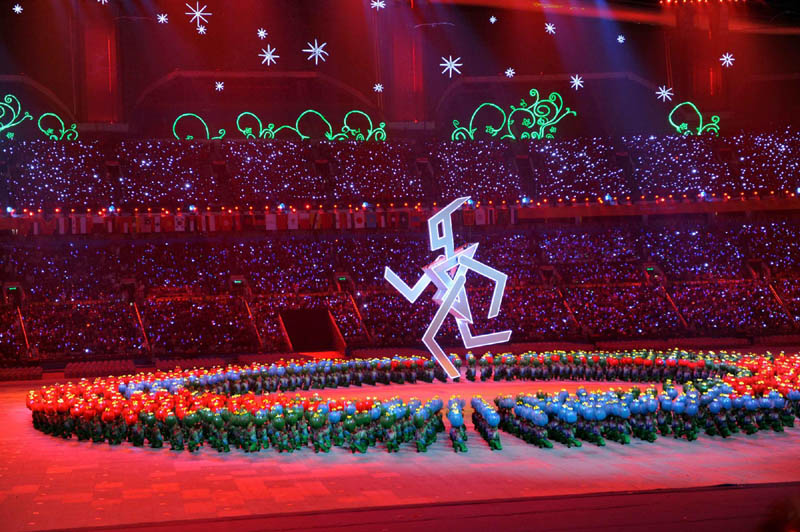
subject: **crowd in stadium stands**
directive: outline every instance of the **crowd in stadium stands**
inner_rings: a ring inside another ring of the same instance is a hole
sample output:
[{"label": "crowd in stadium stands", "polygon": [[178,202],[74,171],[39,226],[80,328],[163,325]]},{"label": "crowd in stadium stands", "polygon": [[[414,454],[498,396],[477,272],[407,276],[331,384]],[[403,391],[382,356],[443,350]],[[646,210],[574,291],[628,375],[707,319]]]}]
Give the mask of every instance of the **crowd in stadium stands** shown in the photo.
[{"label": "crowd in stadium stands", "polygon": [[486,319],[492,293],[490,289],[477,290],[470,292],[470,302],[473,312],[474,325],[472,329],[474,334],[488,333],[500,330],[512,330],[511,342],[531,342],[558,339],[567,340],[579,338],[581,333],[577,325],[570,315],[556,288],[545,286],[530,286],[522,288],[514,288],[507,290],[504,296],[500,314],[495,318],[490,320]]},{"label": "crowd in stadium stands", "polygon": [[748,255],[762,259],[769,268],[772,275],[780,277],[800,277],[800,243],[796,226],[783,221],[775,221],[768,224],[751,224],[745,227],[743,232],[748,248]]},{"label": "crowd in stadium stands", "polygon": [[311,147],[308,143],[296,142],[275,142],[265,143],[243,142],[224,142],[221,149],[222,155],[228,164],[227,169],[230,176],[230,188],[235,200],[254,205],[279,201],[288,203],[292,200],[300,198],[312,201],[327,199],[328,186],[324,177],[317,172]]},{"label": "crowd in stadium stands", "polygon": [[142,352],[143,348],[141,336],[133,311],[128,304],[111,302],[84,302],[80,303],[41,303],[30,305],[25,309],[24,318],[29,341],[40,353],[56,353],[72,357],[87,357],[115,355],[135,355]]},{"label": "crowd in stadium stands", "polygon": [[254,352],[259,348],[257,338],[241,299],[229,296],[211,298],[161,299],[146,301],[141,308],[141,312],[148,338],[154,353],[159,355],[177,353],[191,355]]},{"label": "crowd in stadium stands", "polygon": [[586,261],[582,262],[563,263],[556,266],[561,277],[567,283],[595,284],[617,282],[637,282],[642,281],[642,268],[640,262],[593,262]]},{"label": "crowd in stadium stands", "polygon": [[332,175],[334,196],[337,201],[343,201],[355,198],[363,198],[375,201],[393,201],[398,198],[417,199],[424,197],[422,181],[415,167],[412,149],[413,145],[409,143],[396,142],[383,144],[367,143],[344,143],[340,145],[328,143],[333,171]]},{"label": "crowd in stadium stands", "polygon": [[428,145],[429,161],[433,169],[438,196],[444,198],[453,198],[467,195],[477,200],[481,199],[518,198],[521,192],[520,178],[508,154],[510,148],[508,144],[494,141],[477,141],[473,142],[439,142]]},{"label": "crowd in stadium stands", "polygon": [[[288,349],[278,316],[283,309],[328,308],[349,347],[418,345],[436,309],[427,292],[413,305],[387,286],[382,277],[388,264],[406,283],[414,284],[434,256],[423,233],[371,233],[352,236],[286,236],[222,238],[172,237],[158,241],[103,239],[0,243],[0,282],[20,283],[26,295],[20,310],[33,353],[42,358],[135,356],[147,353],[142,325],[154,357],[281,351]],[[800,325],[799,222],[782,216],[742,221],[731,220],[712,225],[682,221],[672,226],[642,225],[530,227],[498,231],[457,228],[456,243],[478,242],[476,258],[510,275],[500,316],[486,321],[491,284],[472,274],[467,275],[475,334],[510,328],[513,341],[650,338],[711,335],[760,335],[797,333]],[[0,357],[6,361],[20,359],[26,349],[15,306],[0,307]],[[456,324],[448,319],[437,338],[444,346],[458,344]],[[234,293],[229,277],[240,275],[247,281],[242,290]],[[650,261],[666,275],[655,277],[644,274]],[[138,285],[135,294],[127,293],[122,284],[132,280]],[[668,293],[686,322],[686,328],[669,300]],[[353,294],[334,291],[338,282]],[[126,302],[134,297],[139,307]]]},{"label": "crowd in stadium stands", "polygon": [[621,286],[599,285],[588,287],[582,286],[568,287],[565,292],[565,297],[579,322],[588,329],[591,336],[608,339],[637,337],[646,338],[661,338],[677,336],[681,329],[681,324],[677,315],[670,306],[665,297],[656,287],[640,285]]},{"label": "crowd in stadium stands", "polygon": [[613,228],[596,232],[588,231],[551,231],[543,234],[540,238],[538,243],[544,258],[548,262],[553,264],[575,262],[614,262],[636,260],[640,258],[637,249],[637,234],[631,230],[625,230],[617,228]]},{"label": "crowd in stadium stands", "polygon": [[22,206],[52,207],[70,205],[80,206],[95,199],[108,197],[108,190],[112,185],[106,172],[104,158],[100,144],[93,142],[85,142],[55,143],[47,141],[0,142],[0,168],[7,167],[5,175],[0,170],[0,189],[4,186],[12,203]]},{"label": "crowd in stadium stands", "polygon": [[800,184],[797,179],[800,174],[800,133],[788,128],[786,130],[767,133],[741,133],[725,139],[725,146],[729,148],[731,163],[736,180],[745,184],[745,190],[780,190],[788,186],[793,192]]},{"label": "crowd in stadium stands", "polygon": [[672,290],[675,303],[684,317],[690,325],[705,334],[722,335],[780,333],[786,333],[792,331],[792,323],[763,282],[750,280],[742,281],[715,281],[697,284],[689,283],[677,283]]},{"label": "crowd in stadium stands", "polygon": [[[362,293],[359,299],[359,308],[365,324],[376,345],[383,346],[417,345],[432,319],[436,310],[436,306],[429,297],[422,297],[413,305],[397,293],[389,292]],[[444,345],[452,342],[457,330],[453,320],[446,320],[440,332],[437,336],[437,341]]]},{"label": "crowd in stadium stands", "polygon": [[642,194],[663,196],[690,191],[696,194],[702,192],[713,193],[738,193],[741,189],[752,190],[733,176],[731,167],[721,160],[718,149],[720,145],[713,137],[687,137],[671,136],[665,137],[635,136],[624,139],[625,146],[629,151],[633,169],[633,178]]},{"label": "crowd in stadium stands", "polygon": [[649,230],[643,233],[641,241],[647,258],[659,264],[670,278],[690,280],[697,279],[736,278],[741,276],[746,251],[741,241],[741,231],[717,228],[713,229],[692,227],[688,228]]},{"label": "crowd in stadium stands", "polygon": [[13,360],[18,359],[22,348],[22,344],[23,340],[20,333],[18,315],[16,307],[9,305],[2,305],[0,308],[0,360]]},{"label": "crowd in stadium stands", "polygon": [[800,324],[800,279],[780,279],[775,281],[775,287],[778,294],[782,301],[786,306],[788,311],[796,323]]},{"label": "crowd in stadium stands", "polygon": [[431,202],[470,194],[475,200],[504,199],[517,201],[520,197],[586,199],[664,195],[737,194],[741,192],[796,191],[800,184],[800,132],[792,129],[767,133],[745,133],[728,137],[633,136],[618,139],[586,138],[533,141],[520,148],[509,142],[491,141],[409,143],[401,140],[383,143],[355,142],[171,141],[155,140],[108,143],[88,142],[0,141],[0,197],[7,194],[9,203],[18,208],[60,208],[107,207],[113,204],[140,207],[229,205],[238,204],[261,206],[283,202],[337,203],[402,199]]},{"label": "crowd in stadium stands", "polygon": [[139,204],[147,206],[176,204],[187,205],[205,205],[209,203],[219,204],[223,199],[211,165],[211,149],[208,143],[189,143],[177,141],[145,140],[147,141],[123,141],[117,147],[117,156],[119,163],[119,176],[112,176],[117,182],[112,184],[109,204]]},{"label": "crowd in stadium stands", "polygon": [[536,197],[576,198],[580,199],[610,196],[626,197],[632,194],[630,185],[624,174],[624,169],[617,164],[616,149],[607,139],[589,138],[582,139],[548,140],[538,143],[530,143],[531,167],[537,186],[535,193]]}]

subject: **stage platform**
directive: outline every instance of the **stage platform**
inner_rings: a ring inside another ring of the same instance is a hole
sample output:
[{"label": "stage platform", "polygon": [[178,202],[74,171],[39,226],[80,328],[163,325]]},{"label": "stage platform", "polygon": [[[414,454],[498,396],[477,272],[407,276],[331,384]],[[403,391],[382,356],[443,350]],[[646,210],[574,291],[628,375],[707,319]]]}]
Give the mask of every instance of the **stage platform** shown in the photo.
[{"label": "stage platform", "polygon": [[[619,529],[642,530],[644,521],[653,524],[648,530],[695,524],[711,531],[724,522],[726,530],[749,529],[768,514],[772,503],[798,494],[800,477],[800,425],[782,434],[736,435],[726,440],[702,436],[695,442],[662,437],[652,444],[635,440],[627,447],[609,441],[603,449],[585,443],[582,448],[539,449],[502,432],[503,451],[491,451],[468,421],[469,453],[455,454],[445,434],[423,455],[406,445],[395,455],[375,448],[360,456],[335,447],[330,454],[317,455],[310,450],[280,455],[271,449],[250,455],[236,450],[224,455],[207,448],[195,454],[57,439],[34,431],[24,399],[28,389],[42,385],[41,381],[0,385],[0,408],[4,418],[0,438],[0,522],[3,530],[34,530],[64,528],[118,528],[220,530],[232,525],[238,530],[326,528],[358,530],[447,529],[492,529],[494,520],[509,529],[584,530],[601,523],[592,519],[615,513]],[[530,382],[470,382],[348,388],[319,391],[319,396],[348,397],[420,397],[460,395],[466,399],[478,394],[490,399],[499,393],[622,386],[630,383]],[[723,485],[749,485],[739,489],[696,489]],[[467,526],[457,526],[453,519],[461,517]],[[682,508],[679,515],[669,508]]]}]

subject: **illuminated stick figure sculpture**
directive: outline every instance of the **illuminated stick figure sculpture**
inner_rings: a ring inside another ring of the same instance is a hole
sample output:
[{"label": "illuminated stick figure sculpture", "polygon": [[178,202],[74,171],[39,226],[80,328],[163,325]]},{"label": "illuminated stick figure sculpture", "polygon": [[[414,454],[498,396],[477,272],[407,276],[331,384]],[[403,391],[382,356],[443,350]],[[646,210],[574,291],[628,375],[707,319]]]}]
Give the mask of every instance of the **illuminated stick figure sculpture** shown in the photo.
[{"label": "illuminated stick figure sculpture", "polygon": [[450,378],[458,378],[460,374],[436,341],[435,338],[449,312],[455,319],[465,348],[471,348],[507,342],[511,334],[510,330],[474,336],[469,328],[473,321],[465,287],[466,273],[470,270],[495,282],[488,315],[490,319],[498,315],[507,279],[507,275],[474,259],[478,244],[476,243],[454,248],[451,214],[471,198],[463,197],[452,202],[429,219],[428,224],[431,251],[443,249],[445,253],[423,268],[424,274],[413,287],[409,286],[388,267],[385,268],[384,278],[410,302],[414,303],[431,282],[437,289],[432,299],[440,306],[422,338],[425,345]]}]

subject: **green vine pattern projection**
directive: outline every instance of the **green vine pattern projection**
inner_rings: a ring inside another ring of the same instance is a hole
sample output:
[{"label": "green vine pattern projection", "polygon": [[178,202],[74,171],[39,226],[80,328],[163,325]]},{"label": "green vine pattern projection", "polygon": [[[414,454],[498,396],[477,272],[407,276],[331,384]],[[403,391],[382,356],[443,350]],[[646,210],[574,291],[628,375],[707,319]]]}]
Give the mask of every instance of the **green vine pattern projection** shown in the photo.
[{"label": "green vine pattern projection", "polygon": [[[693,102],[684,102],[677,105],[670,113],[668,119],[670,123],[678,133],[684,136],[711,134],[718,136],[720,128],[719,123],[720,119],[718,115],[713,115],[708,123],[704,123],[703,116]],[[690,108],[697,116],[698,120],[698,127],[692,130],[685,121],[678,124],[672,119],[678,110],[686,107]]]},{"label": "green vine pattern projection", "polygon": [[547,99],[542,99],[537,89],[530,89],[529,94],[533,99],[532,103],[522,99],[519,106],[511,105],[508,113],[500,106],[494,103],[488,102],[483,103],[476,108],[471,117],[467,127],[461,126],[459,120],[453,120],[454,130],[451,135],[451,140],[475,140],[477,129],[474,125],[476,117],[486,108],[498,111],[498,125],[486,125],[484,132],[491,137],[510,140],[517,140],[553,138],[557,130],[556,124],[569,115],[577,116],[577,113],[564,105],[563,99],[559,93],[553,91]]},{"label": "green vine pattern projection", "polygon": [[23,114],[21,104],[17,97],[11,94],[6,94],[0,104],[0,133],[5,132],[6,138],[10,140],[14,138],[14,132],[9,130],[18,125],[24,121],[33,118],[26,110]]},{"label": "green vine pattern projection", "polygon": [[[79,135],[76,124],[74,123],[67,129],[64,122],[59,115],[52,113],[44,113],[38,118],[37,125],[39,129],[48,139],[58,141],[66,140],[71,141],[77,140]],[[43,121],[47,119],[54,119],[59,125],[58,131],[50,127],[47,128],[43,127]]]},{"label": "green vine pattern projection", "polygon": [[[387,137],[385,129],[385,122],[381,122],[375,128],[371,117],[366,113],[359,110],[351,110],[344,117],[342,126],[339,132],[335,132],[331,124],[323,114],[313,109],[309,109],[300,114],[293,125],[283,125],[278,127],[273,123],[268,123],[265,129],[260,118],[252,112],[247,111],[240,114],[236,120],[237,129],[248,139],[275,139],[279,133],[287,133],[295,135],[301,140],[306,140],[312,137],[301,130],[301,124],[306,117],[316,117],[326,126],[327,130],[324,134],[324,139],[332,141],[346,140],[357,141],[385,141]],[[367,127],[363,130],[352,123],[354,119],[364,119]],[[252,121],[252,126],[244,123]]]},{"label": "green vine pattern projection", "polygon": [[177,127],[180,121],[186,119],[193,118],[200,122],[204,128],[206,140],[215,140],[224,138],[226,131],[225,129],[219,129],[217,136],[212,136],[207,124],[203,118],[196,114],[192,113],[184,113],[176,118],[173,123],[172,129],[174,137],[179,140],[191,140],[195,139],[195,136],[190,134],[183,137],[177,133]]}]

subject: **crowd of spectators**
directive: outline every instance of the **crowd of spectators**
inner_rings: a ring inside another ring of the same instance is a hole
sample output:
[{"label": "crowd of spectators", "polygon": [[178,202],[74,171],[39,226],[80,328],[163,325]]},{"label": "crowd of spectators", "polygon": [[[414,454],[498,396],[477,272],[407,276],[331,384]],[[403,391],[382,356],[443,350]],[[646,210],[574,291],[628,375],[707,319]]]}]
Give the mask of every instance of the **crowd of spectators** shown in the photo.
[{"label": "crowd of spectators", "polygon": [[[365,324],[376,346],[420,346],[422,336],[429,325],[436,311],[436,306],[427,293],[412,304],[396,292],[375,291],[361,294],[358,300],[359,308]],[[435,340],[442,345],[453,345],[455,341],[457,330],[453,319],[447,318]]]},{"label": "crowd of spectators", "polygon": [[671,307],[659,287],[636,284],[627,285],[574,286],[566,289],[564,295],[579,322],[589,330],[591,336],[607,339],[642,338],[667,338],[679,335],[682,329],[678,316]]},{"label": "crowd of spectators", "polygon": [[511,342],[529,342],[579,339],[582,335],[577,324],[570,315],[557,289],[546,286],[513,287],[505,292],[500,314],[492,319],[486,319],[492,295],[491,289],[483,288],[468,291],[473,315],[474,325],[471,327],[473,334],[482,334],[504,330],[512,330]]},{"label": "crowd of spectators", "polygon": [[691,228],[666,228],[643,231],[641,240],[646,258],[660,265],[666,274],[671,278],[688,280],[741,278],[743,273],[745,253],[741,238],[741,229],[689,227]]},{"label": "crowd of spectators", "polygon": [[614,262],[595,262],[584,261],[580,262],[557,264],[557,271],[566,284],[592,284],[630,282],[637,282],[642,280],[642,274],[641,263],[632,261]]},{"label": "crowd of spectators", "polygon": [[613,262],[639,260],[639,253],[637,249],[638,235],[631,230],[616,228],[577,231],[568,228],[556,231],[551,230],[543,233],[539,237],[537,243],[545,260],[553,264],[573,262]]},{"label": "crowd of spectators", "polygon": [[645,196],[737,194],[743,192],[796,191],[800,184],[800,131],[789,129],[767,133],[744,133],[728,137],[635,136],[618,139],[602,138],[555,139],[529,142],[521,151],[509,142],[491,141],[409,143],[405,141],[374,142],[232,141],[228,142],[148,140],[101,143],[97,142],[0,141],[0,190],[6,189],[12,206],[23,208],[103,208],[113,204],[146,207],[241,204],[260,206],[282,202],[293,203],[381,202],[389,200],[432,201],[470,195],[477,201],[521,198],[589,200]]},{"label": "crowd of spectators", "polygon": [[111,204],[154,206],[175,204],[184,205],[197,205],[218,204],[223,201],[220,183],[216,182],[211,162],[211,152],[210,145],[206,143],[191,143],[176,141],[147,140],[143,141],[122,141],[117,148],[117,155],[119,163],[119,175],[111,187]]},{"label": "crowd of spectators", "polygon": [[631,187],[621,166],[617,164],[616,151],[610,139],[590,138],[548,140],[529,144],[528,148],[532,159],[532,169],[537,187],[535,193],[536,197],[567,198],[581,200],[588,198],[593,200],[608,195],[612,197],[625,197],[631,195]]},{"label": "crowd of spectators", "polygon": [[634,136],[623,139],[623,143],[629,151],[633,167],[633,179],[642,194],[664,196],[686,192],[701,193],[737,193],[742,189],[737,179],[733,177],[731,167],[720,158],[718,150],[719,144],[713,137],[681,136],[656,137],[652,136]]},{"label": "crowd of spectators", "polygon": [[775,131],[768,133],[742,133],[723,139],[732,159],[731,164],[737,180],[737,188],[748,190],[779,190],[786,189],[794,191],[800,184],[800,134],[791,127],[781,131]]},{"label": "crowd of spectators", "polygon": [[110,190],[114,185],[106,171],[104,154],[100,144],[96,142],[62,142],[43,141],[0,141],[0,168],[7,166],[5,176],[0,171],[0,180],[4,180],[12,204],[22,207],[55,208],[69,205],[79,207],[99,199],[108,200]]},{"label": "crowd of spectators", "polygon": [[431,143],[428,147],[430,163],[433,169],[438,197],[450,199],[469,195],[475,200],[495,200],[505,198],[517,198],[521,195],[520,176],[507,154],[509,147],[507,143],[492,141],[476,141],[472,142],[441,142]]},{"label": "crowd of spectators", "polygon": [[254,328],[241,299],[231,296],[219,296],[203,298],[158,299],[145,301],[141,308],[141,313],[147,335],[154,354],[158,355],[175,353],[188,355],[209,354],[250,353],[258,351],[259,347]]},{"label": "crowd of spectators", "polygon": [[131,306],[125,303],[105,301],[75,303],[41,303],[30,305],[25,309],[24,318],[29,341],[34,346],[39,356],[74,358],[99,358],[117,355],[135,356],[144,352],[143,339]]},{"label": "crowd of spectators", "polygon": [[787,308],[793,319],[796,323],[800,324],[800,279],[780,279],[775,282],[775,286],[779,296]]},{"label": "crowd of spectators", "polygon": [[674,302],[686,320],[700,335],[757,335],[771,333],[787,333],[793,331],[792,322],[762,281],[745,280],[743,281],[715,281],[700,283],[676,283],[672,290]]},{"label": "crowd of spectators", "polygon": [[767,223],[757,224],[748,224],[743,227],[743,234],[747,247],[747,255],[764,261],[769,268],[772,275],[779,277],[800,277],[800,232],[797,225],[784,220],[776,220]]},{"label": "crowd of spectators", "polygon": [[23,339],[20,331],[17,310],[14,306],[8,305],[2,305],[0,308],[0,363],[17,360],[20,358],[20,354],[23,350]]},{"label": "crowd of spectators", "polygon": [[335,200],[344,201],[361,198],[377,201],[395,201],[402,198],[416,200],[424,197],[422,179],[413,164],[413,144],[402,142],[383,143],[379,144],[366,142],[346,142],[344,143],[328,143],[333,170],[333,195]]},{"label": "crowd of spectators", "polygon": [[[136,315],[127,301],[136,298],[153,354],[160,356],[284,351],[287,347],[278,316],[283,309],[329,308],[348,346],[417,344],[437,308],[427,293],[412,305],[389,287],[383,277],[387,265],[411,286],[421,277],[422,267],[434,259],[425,234],[388,232],[357,235],[243,237],[140,239],[43,240],[21,245],[0,244],[0,282],[20,283],[27,299],[21,308],[31,346],[42,356],[90,356],[137,355],[147,350]],[[799,317],[797,261],[800,224],[786,217],[711,225],[683,221],[679,227],[586,225],[493,231],[459,228],[456,243],[478,242],[477,259],[510,275],[502,310],[496,319],[484,321],[492,283],[475,274],[467,274],[475,334],[510,328],[516,341],[558,340],[583,337],[616,338],[672,337],[682,334],[715,335],[785,334],[796,330],[798,319],[790,319],[767,283],[771,282],[791,313]],[[17,359],[24,349],[15,307],[6,306],[0,314],[0,357]],[[455,323],[449,318],[438,337],[443,346],[458,343]],[[667,275],[655,281],[642,273],[651,261]],[[665,294],[662,280],[688,324],[687,332]],[[247,281],[234,296],[231,276],[241,276]],[[345,273],[344,288],[353,294],[335,291]],[[132,281],[137,286],[134,294],[123,287]],[[760,258],[767,269],[754,266]],[[251,319],[245,301],[250,301]]]},{"label": "crowd of spectators", "polygon": [[230,177],[230,191],[234,200],[252,205],[262,205],[277,202],[289,203],[299,199],[311,201],[317,201],[330,198],[330,185],[314,166],[314,158],[311,147],[308,143],[279,141],[266,143],[241,141],[227,141],[222,143],[222,152]]}]

